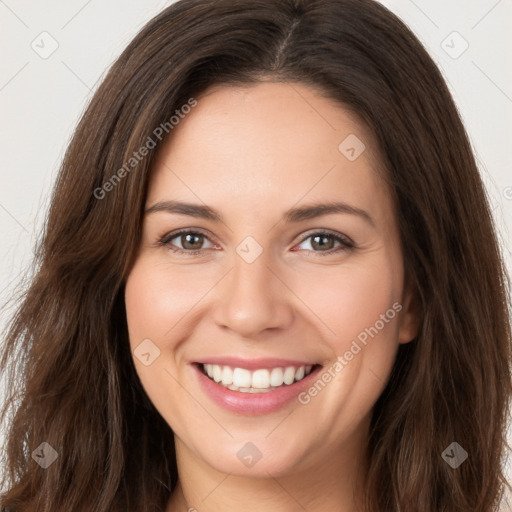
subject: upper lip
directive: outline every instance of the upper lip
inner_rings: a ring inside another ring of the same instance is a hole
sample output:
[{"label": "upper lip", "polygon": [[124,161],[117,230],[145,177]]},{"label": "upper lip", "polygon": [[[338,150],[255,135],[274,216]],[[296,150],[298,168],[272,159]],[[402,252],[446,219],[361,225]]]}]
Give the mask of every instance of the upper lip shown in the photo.
[{"label": "upper lip", "polygon": [[232,368],[241,368],[250,370],[281,367],[288,367],[292,366],[297,368],[301,366],[316,365],[320,363],[278,358],[257,358],[247,359],[232,357],[215,356],[213,357],[207,357],[195,362],[202,364],[212,364],[222,366],[228,366]]}]

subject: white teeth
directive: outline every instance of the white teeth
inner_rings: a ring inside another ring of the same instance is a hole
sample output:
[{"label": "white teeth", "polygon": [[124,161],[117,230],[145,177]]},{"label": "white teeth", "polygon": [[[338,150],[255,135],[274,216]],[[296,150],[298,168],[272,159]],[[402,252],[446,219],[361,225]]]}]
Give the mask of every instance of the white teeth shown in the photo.
[{"label": "white teeth", "polygon": [[213,365],[213,380],[216,382],[220,382],[222,378],[222,369],[221,367],[217,365]]},{"label": "white teeth", "polygon": [[[233,385],[234,385],[240,388],[251,387],[251,373],[249,370],[240,368],[235,368],[233,372]],[[218,365],[214,365],[214,367],[216,366]]]},{"label": "white teeth", "polygon": [[252,377],[252,388],[264,389],[270,387],[270,375],[268,370],[264,369],[260,369],[253,372]]},{"label": "white teeth", "polygon": [[284,381],[283,369],[281,368],[274,368],[271,373],[270,376],[270,384],[277,387],[282,385]]},{"label": "white teeth", "polygon": [[252,371],[241,368],[234,368],[212,364],[204,364],[203,366],[206,374],[213,380],[224,387],[236,391],[252,393],[267,392],[275,389],[284,385],[290,385],[297,381],[301,380],[311,372],[313,365],[305,365],[298,367],[289,366],[285,368],[277,367],[271,370],[265,369],[259,369]]},{"label": "white teeth", "polygon": [[227,366],[224,366],[222,372],[222,377],[221,381],[223,386],[227,386],[233,384],[233,372],[231,368]]},{"label": "white teeth", "polygon": [[295,368],[293,367],[287,367],[284,372],[284,383],[288,385],[290,385],[294,382],[295,376]]},{"label": "white teeth", "polygon": [[257,389],[252,387],[250,388],[236,388],[235,390],[240,392],[253,393],[264,393],[272,391],[272,389]]}]

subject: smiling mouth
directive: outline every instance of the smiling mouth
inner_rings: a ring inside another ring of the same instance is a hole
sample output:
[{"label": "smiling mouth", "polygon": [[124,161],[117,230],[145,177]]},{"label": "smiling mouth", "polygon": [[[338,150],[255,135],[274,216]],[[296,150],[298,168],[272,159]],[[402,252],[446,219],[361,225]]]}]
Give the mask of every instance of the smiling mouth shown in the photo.
[{"label": "smiling mouth", "polygon": [[221,386],[229,390],[250,393],[264,393],[274,391],[293,384],[302,380],[306,377],[320,365],[310,365],[277,367],[270,369],[258,369],[252,370],[224,365],[198,363],[199,369],[211,380]]}]

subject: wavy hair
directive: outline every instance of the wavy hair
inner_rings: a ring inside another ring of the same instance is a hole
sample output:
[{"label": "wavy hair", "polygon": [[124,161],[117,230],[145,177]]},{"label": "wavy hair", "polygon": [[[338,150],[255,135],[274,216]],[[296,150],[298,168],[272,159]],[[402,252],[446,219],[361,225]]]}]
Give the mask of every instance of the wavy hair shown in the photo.
[{"label": "wavy hair", "polygon": [[[367,459],[365,505],[368,512],[491,512],[497,510],[507,483],[503,471],[511,380],[509,285],[488,200],[463,124],[439,70],[415,36],[395,15],[373,0],[178,0],[150,21],[120,55],[93,96],[76,129],[63,160],[35,256],[33,272],[6,330],[0,368],[8,378],[8,395],[0,417],[8,425],[3,468],[1,507],[5,512],[106,511],[162,512],[178,478],[172,430],[150,402],[137,377],[129,348],[124,301],[124,283],[138,247],[148,179],[158,148],[120,171],[160,125],[214,84],[249,84],[267,80],[308,84],[355,114],[375,136],[396,209],[407,277],[416,289],[421,317],[420,331],[413,342],[400,346],[388,384],[373,409]],[[455,470],[440,455],[455,440],[470,454],[467,460]],[[44,441],[59,455],[45,470],[35,460]]]}]

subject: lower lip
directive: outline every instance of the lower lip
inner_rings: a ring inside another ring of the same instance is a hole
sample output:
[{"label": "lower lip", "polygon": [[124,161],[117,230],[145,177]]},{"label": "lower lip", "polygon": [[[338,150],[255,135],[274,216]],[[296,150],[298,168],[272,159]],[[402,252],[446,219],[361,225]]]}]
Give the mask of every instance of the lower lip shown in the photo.
[{"label": "lower lip", "polygon": [[208,396],[218,405],[229,411],[245,415],[260,415],[270,413],[278,410],[296,399],[300,393],[309,387],[312,380],[322,367],[320,366],[315,367],[310,374],[303,379],[290,385],[285,385],[272,391],[260,393],[249,393],[230,390],[216,383],[205,375],[198,364],[192,364],[193,367],[201,386]]}]

